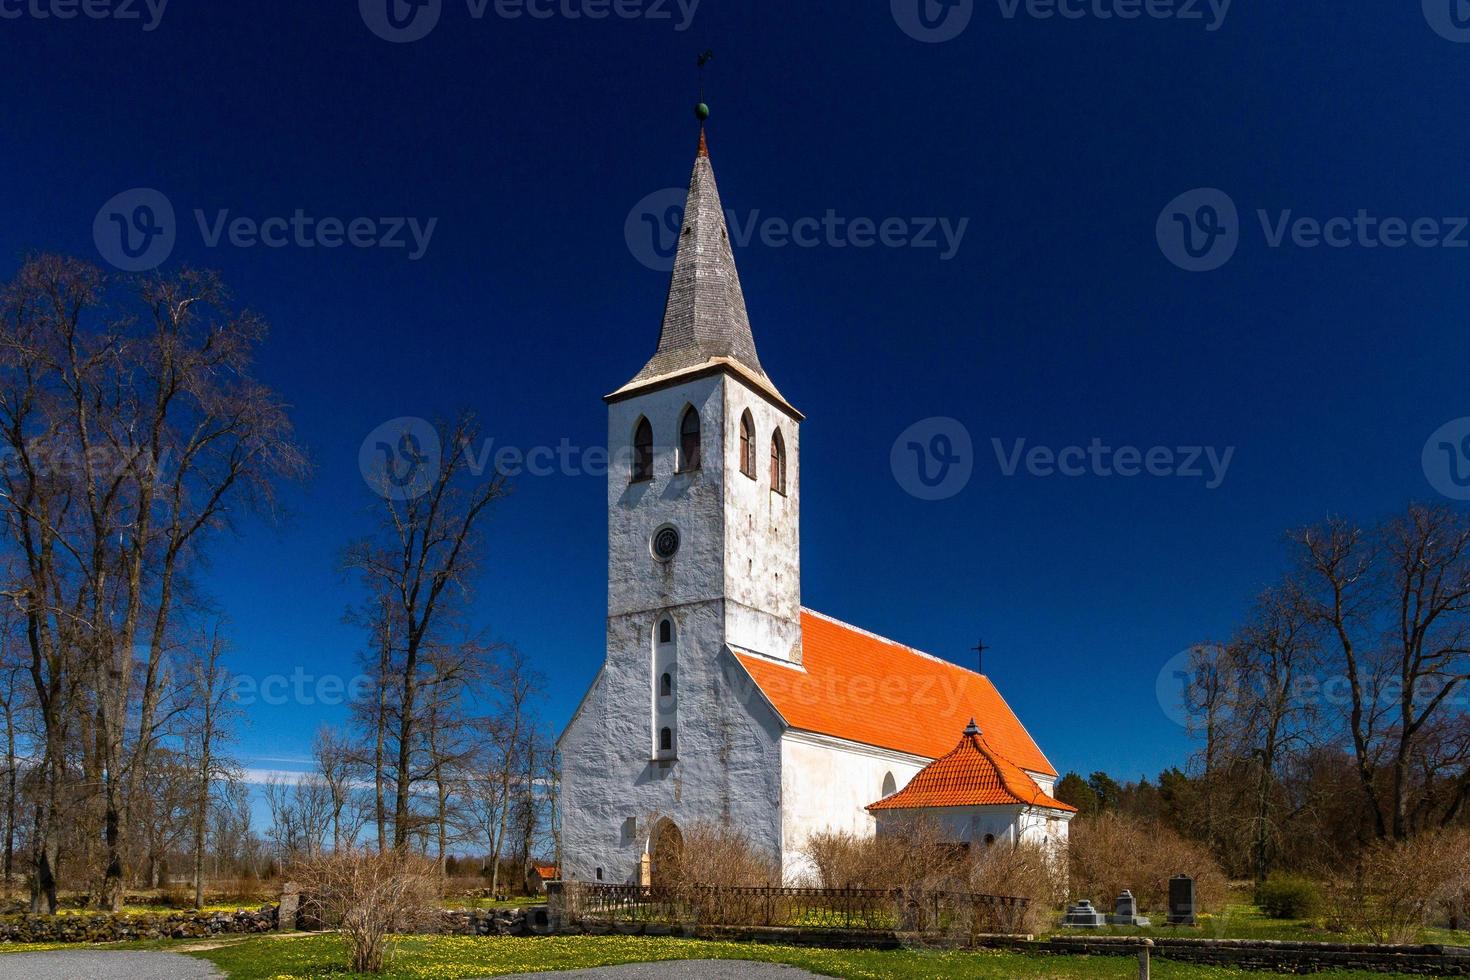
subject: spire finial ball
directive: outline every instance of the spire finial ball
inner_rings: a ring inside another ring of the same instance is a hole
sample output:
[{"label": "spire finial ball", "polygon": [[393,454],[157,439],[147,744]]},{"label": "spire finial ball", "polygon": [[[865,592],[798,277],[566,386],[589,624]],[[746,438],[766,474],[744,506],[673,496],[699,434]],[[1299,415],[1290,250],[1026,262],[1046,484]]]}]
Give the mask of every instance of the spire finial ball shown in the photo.
[{"label": "spire finial ball", "polygon": [[698,102],[694,108],[696,118],[702,123],[707,121],[710,115],[710,108],[705,102]]}]

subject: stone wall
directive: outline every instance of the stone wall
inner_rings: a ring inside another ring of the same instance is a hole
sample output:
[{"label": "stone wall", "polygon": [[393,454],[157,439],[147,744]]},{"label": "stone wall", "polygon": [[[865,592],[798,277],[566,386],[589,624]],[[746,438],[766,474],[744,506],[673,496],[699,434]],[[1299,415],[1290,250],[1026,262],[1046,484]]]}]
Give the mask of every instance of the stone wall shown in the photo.
[{"label": "stone wall", "polygon": [[89,943],[178,938],[202,938],[222,934],[262,933],[275,930],[277,906],[269,905],[256,910],[238,910],[231,912],[207,912],[181,911],[165,913],[88,913],[55,915],[18,915],[0,916],[0,942],[68,942]]}]

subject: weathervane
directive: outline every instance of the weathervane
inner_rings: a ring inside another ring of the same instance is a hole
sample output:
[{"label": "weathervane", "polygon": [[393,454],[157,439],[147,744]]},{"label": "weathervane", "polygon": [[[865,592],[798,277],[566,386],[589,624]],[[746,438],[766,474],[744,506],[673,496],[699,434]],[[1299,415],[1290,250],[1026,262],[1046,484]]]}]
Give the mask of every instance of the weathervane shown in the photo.
[{"label": "weathervane", "polygon": [[709,118],[710,110],[704,100],[704,79],[705,67],[714,57],[714,52],[710,49],[697,57],[698,79],[698,90],[699,96],[695,109],[695,113],[701,124]]}]

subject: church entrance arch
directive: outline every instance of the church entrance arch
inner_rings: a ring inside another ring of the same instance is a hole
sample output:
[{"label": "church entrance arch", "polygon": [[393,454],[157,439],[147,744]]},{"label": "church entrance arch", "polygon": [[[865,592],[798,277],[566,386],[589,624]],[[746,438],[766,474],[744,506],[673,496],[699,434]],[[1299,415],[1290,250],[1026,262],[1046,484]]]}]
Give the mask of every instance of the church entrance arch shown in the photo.
[{"label": "church entrance arch", "polygon": [[683,857],[684,843],[682,833],[672,819],[662,818],[655,825],[649,844],[650,864],[650,883],[654,889],[668,889],[679,885]]}]

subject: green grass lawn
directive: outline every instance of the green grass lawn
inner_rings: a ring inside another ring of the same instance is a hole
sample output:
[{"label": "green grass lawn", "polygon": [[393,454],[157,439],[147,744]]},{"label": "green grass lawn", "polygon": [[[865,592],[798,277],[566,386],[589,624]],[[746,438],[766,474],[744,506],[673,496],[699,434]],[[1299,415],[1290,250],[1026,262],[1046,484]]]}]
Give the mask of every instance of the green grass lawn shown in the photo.
[{"label": "green grass lawn", "polygon": [[[977,978],[983,980],[1134,980],[1138,967],[1133,957],[1088,957],[1030,956],[1000,952],[882,951],[843,951],[665,938],[579,936],[573,937],[406,937],[396,942],[396,954],[382,980],[447,980],[678,959],[740,959],[789,964],[826,976],[872,980],[883,978]],[[343,942],[338,936],[318,935],[285,939],[250,938],[219,949],[193,953],[218,965],[233,980],[348,980]],[[1244,971],[1177,964],[1154,959],[1154,976],[1164,980],[1216,980],[1264,976]],[[1350,972],[1317,973],[1322,980],[1389,980],[1398,975]]]}]

